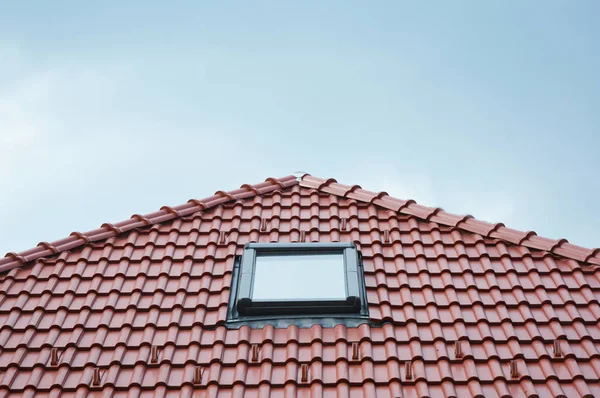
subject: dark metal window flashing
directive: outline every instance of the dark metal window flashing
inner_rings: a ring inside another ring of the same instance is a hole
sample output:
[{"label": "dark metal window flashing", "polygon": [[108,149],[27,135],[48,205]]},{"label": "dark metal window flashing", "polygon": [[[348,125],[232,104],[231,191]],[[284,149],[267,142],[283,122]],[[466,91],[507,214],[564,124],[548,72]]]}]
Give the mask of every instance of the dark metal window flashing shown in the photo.
[{"label": "dark metal window flashing", "polygon": [[[245,246],[243,256],[235,261],[228,311],[228,325],[234,327],[245,325],[253,327],[260,327],[269,324],[279,327],[284,327],[293,324],[303,327],[309,327],[315,324],[320,324],[325,327],[332,327],[338,324],[344,324],[348,326],[357,326],[368,321],[368,310],[366,298],[366,290],[361,257],[354,243],[250,243]],[[328,254],[343,253],[346,296],[345,300],[252,300],[252,291],[254,282],[256,259],[257,255],[289,255]]]}]

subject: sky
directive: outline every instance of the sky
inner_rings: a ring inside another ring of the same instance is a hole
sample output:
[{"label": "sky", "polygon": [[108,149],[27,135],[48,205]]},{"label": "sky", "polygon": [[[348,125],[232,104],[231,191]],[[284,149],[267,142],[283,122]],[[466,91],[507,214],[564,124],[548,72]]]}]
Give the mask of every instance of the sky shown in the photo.
[{"label": "sky", "polygon": [[0,253],[25,251],[40,242],[60,239],[75,231],[86,231],[139,214],[144,214],[245,184],[302,171],[389,194],[520,229],[590,247],[600,247],[600,180],[600,48],[599,1],[540,1],[368,2],[340,1],[166,2],[162,1],[46,2],[3,2],[0,11]]}]

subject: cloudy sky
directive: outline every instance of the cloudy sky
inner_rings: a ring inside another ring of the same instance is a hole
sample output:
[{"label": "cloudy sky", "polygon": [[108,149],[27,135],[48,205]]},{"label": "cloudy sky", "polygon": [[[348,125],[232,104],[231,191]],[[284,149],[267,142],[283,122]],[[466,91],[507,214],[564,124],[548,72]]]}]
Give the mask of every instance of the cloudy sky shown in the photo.
[{"label": "cloudy sky", "polygon": [[274,176],[284,176],[298,170],[429,204],[551,237],[564,237],[577,245],[600,247],[599,175],[600,119],[600,4],[596,1],[465,1],[428,3],[429,7],[401,2],[295,2],[273,1],[231,2],[227,5],[202,5],[198,2],[72,2],[4,2],[0,7],[0,253],[26,250],[39,242],[61,239],[73,231],[85,231],[168,205],[175,205]]}]

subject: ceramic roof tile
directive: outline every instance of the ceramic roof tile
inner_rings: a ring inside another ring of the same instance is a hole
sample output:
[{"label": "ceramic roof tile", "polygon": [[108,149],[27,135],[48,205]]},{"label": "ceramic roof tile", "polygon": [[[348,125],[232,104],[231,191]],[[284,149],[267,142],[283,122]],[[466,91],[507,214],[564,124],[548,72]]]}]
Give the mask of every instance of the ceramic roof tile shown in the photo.
[{"label": "ceramic roof tile", "polygon": [[[155,397],[200,394],[223,397],[308,396],[448,397],[479,396],[600,396],[600,266],[600,251],[581,248],[562,240],[553,240],[443,211],[368,190],[306,175],[299,183],[293,175],[228,192],[218,191],[211,197],[115,223],[87,233],[76,233],[58,242],[40,243],[36,248],[0,259],[0,396],[139,396]],[[235,258],[248,242],[296,242],[300,240],[355,242],[362,252],[370,317],[373,325],[300,328],[296,326],[228,329],[224,326]],[[511,376],[512,365],[518,376]]]}]

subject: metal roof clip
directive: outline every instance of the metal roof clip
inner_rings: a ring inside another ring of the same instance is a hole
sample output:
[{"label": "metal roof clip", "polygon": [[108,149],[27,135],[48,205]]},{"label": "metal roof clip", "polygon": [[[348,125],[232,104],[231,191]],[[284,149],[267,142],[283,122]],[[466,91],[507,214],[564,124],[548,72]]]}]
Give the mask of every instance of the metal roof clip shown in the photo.
[{"label": "metal roof clip", "polygon": [[261,218],[261,222],[260,229],[261,232],[265,232],[267,229],[268,220],[265,218]]},{"label": "metal roof clip", "polygon": [[198,366],[194,369],[193,385],[194,384],[201,384],[204,371],[202,367]]},{"label": "metal roof clip", "polygon": [[563,355],[562,349],[561,345],[560,340],[554,340],[553,345],[554,358],[555,357],[562,357]]},{"label": "metal roof clip", "polygon": [[462,358],[464,355],[462,347],[462,341],[459,340],[455,342],[454,352],[455,358]]},{"label": "metal roof clip", "polygon": [[359,343],[357,342],[353,342],[352,345],[352,360],[359,360]]},{"label": "metal roof clip", "polygon": [[511,360],[510,363],[510,374],[511,378],[518,378],[519,376],[518,368],[516,360]]},{"label": "metal roof clip", "polygon": [[251,361],[254,362],[258,362],[259,358],[259,353],[260,349],[258,345],[259,344],[253,344],[252,347],[251,351],[252,351]]},{"label": "metal roof clip", "polygon": [[150,363],[154,364],[158,363],[158,361],[159,351],[158,346],[153,345],[151,348],[150,355]]},{"label": "metal roof clip", "polygon": [[405,361],[405,376],[406,380],[412,380],[413,376],[412,362],[411,361],[407,361],[406,363]]},{"label": "metal roof clip", "polygon": [[301,382],[308,382],[308,375],[309,371],[308,364],[302,364],[301,367]]},{"label": "metal roof clip", "polygon": [[56,366],[58,365],[60,356],[59,356],[58,352],[58,348],[53,347],[51,350],[50,357],[50,365],[52,366]]},{"label": "metal roof clip", "polygon": [[100,368],[94,368],[93,372],[92,381],[92,386],[100,386],[101,378],[102,376],[100,372]]},{"label": "metal roof clip", "polygon": [[347,229],[347,218],[343,217],[345,218],[341,218],[341,223],[340,228],[343,232],[344,231]]}]

